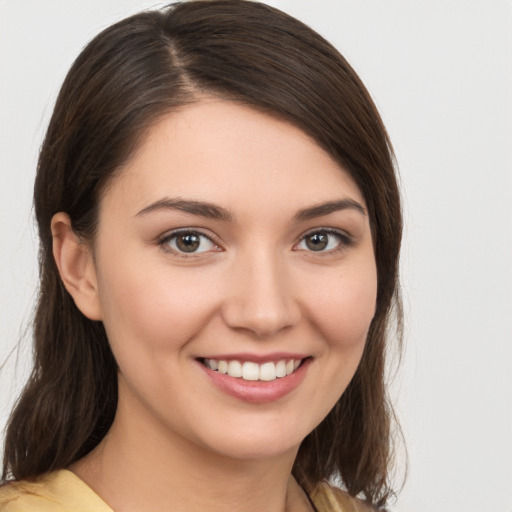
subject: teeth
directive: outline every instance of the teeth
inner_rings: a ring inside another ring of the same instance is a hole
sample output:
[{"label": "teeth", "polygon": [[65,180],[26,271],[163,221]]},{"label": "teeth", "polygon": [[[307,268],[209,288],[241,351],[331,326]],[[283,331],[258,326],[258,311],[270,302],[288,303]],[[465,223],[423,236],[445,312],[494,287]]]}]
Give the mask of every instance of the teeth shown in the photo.
[{"label": "teeth", "polygon": [[265,381],[270,381],[276,379],[277,376],[276,371],[276,365],[272,362],[262,364],[259,368],[259,379]]},{"label": "teeth", "polygon": [[282,360],[275,365],[275,369],[276,377],[281,377],[279,378],[286,376],[286,361]]},{"label": "teeth", "polygon": [[[254,381],[259,380],[260,376],[260,371],[258,363],[249,362],[245,362],[242,367],[242,378],[245,380],[249,380]],[[234,375],[230,373],[231,376],[236,376]]]},{"label": "teeth", "polygon": [[276,362],[267,362],[260,365],[254,362],[247,361],[243,363],[236,360],[227,361],[225,360],[205,359],[204,364],[209,368],[223,374],[227,374],[232,377],[239,378],[249,381],[271,381],[277,378],[281,378],[291,374],[300,366],[301,360],[280,360]]},{"label": "teeth", "polygon": [[238,377],[242,377],[242,366],[240,362],[235,360],[228,362],[228,368],[227,372],[229,376],[240,378]]},{"label": "teeth", "polygon": [[[223,374],[227,374],[228,372],[228,365],[227,361],[221,360],[217,363],[218,369],[218,371]],[[210,360],[210,364],[211,366],[211,361],[217,362],[216,361],[214,360]],[[212,365],[211,368],[213,369]]]}]

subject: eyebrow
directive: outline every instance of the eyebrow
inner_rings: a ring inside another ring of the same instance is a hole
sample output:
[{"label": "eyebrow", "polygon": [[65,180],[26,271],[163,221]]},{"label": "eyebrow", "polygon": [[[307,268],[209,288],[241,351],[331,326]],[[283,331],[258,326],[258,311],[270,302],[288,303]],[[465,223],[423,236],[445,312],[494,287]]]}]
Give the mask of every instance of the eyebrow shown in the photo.
[{"label": "eyebrow", "polygon": [[155,202],[144,208],[135,215],[138,216],[142,216],[153,212],[165,210],[178,210],[203,217],[216,219],[231,222],[234,220],[234,215],[227,210],[219,206],[209,203],[200,201],[184,200],[180,198],[170,199],[172,198],[165,198]]},{"label": "eyebrow", "polygon": [[[223,208],[214,204],[202,201],[186,200],[179,198],[163,198],[153,203],[139,211],[135,216],[143,216],[153,212],[165,210],[178,210],[195,215],[229,222],[233,222],[235,218],[234,214]],[[363,215],[367,215],[366,209],[358,202],[348,198],[339,200],[335,200],[319,204],[299,211],[294,217],[294,221],[303,221],[327,215],[334,212],[349,209],[357,211]]]},{"label": "eyebrow", "polygon": [[350,210],[354,210],[366,216],[367,212],[363,205],[352,199],[347,198],[339,200],[335,200],[313,206],[299,211],[295,216],[295,221],[303,221],[326,215],[338,211],[350,209]]}]

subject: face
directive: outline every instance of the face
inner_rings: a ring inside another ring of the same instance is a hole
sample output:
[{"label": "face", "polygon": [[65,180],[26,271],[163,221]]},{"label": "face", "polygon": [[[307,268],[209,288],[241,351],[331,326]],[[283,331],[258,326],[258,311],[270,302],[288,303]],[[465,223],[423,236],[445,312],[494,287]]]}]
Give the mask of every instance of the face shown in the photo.
[{"label": "face", "polygon": [[135,422],[150,433],[233,458],[265,458],[296,450],[303,438],[319,424],[342,394],[358,366],[375,309],[377,276],[369,224],[363,197],[350,176],[310,138],[292,125],[230,102],[207,98],[163,118],[152,130],[132,160],[108,186],[101,201],[98,232],[94,245],[94,264],[101,314],[119,369],[119,420],[128,428]]}]

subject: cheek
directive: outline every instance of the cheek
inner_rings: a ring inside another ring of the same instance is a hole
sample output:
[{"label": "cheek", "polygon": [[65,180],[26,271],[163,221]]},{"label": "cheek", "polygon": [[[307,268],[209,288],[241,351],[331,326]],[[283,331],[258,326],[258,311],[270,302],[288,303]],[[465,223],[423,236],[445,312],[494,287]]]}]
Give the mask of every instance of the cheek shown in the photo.
[{"label": "cheek", "polygon": [[324,293],[317,296],[315,302],[315,313],[311,317],[316,319],[316,326],[325,341],[325,351],[322,355],[324,375],[324,395],[317,398],[325,404],[325,411],[329,411],[339,399],[352,379],[360,362],[365,347],[368,331],[375,313],[377,289],[377,280],[375,266],[372,261],[367,265],[339,276],[324,287]]},{"label": "cheek", "polygon": [[102,267],[104,271],[100,277],[101,289],[100,298],[104,321],[108,336],[114,350],[118,345],[121,350],[126,347],[150,349],[174,349],[183,345],[202,329],[216,311],[218,300],[215,287],[211,282],[216,277],[199,271],[189,272],[164,266],[134,264],[116,259],[116,265]]},{"label": "cheek", "polygon": [[315,336],[320,335],[321,341],[317,355],[317,371],[314,388],[307,402],[317,404],[318,412],[310,426],[311,430],[326,416],[345,391],[358,368],[365,346],[368,330],[375,312],[377,284],[375,266],[371,263],[354,271],[339,272],[321,281],[308,280],[310,285],[309,302],[310,306],[309,317],[313,323]]},{"label": "cheek", "polygon": [[329,343],[332,350],[349,350],[353,347],[362,350],[370,324],[375,313],[377,286],[377,281],[375,267],[371,264],[359,271],[349,272],[336,276],[324,282],[322,287],[316,286],[317,292],[310,299],[311,306],[314,310],[311,315],[315,322],[318,330],[322,332],[323,336]]}]

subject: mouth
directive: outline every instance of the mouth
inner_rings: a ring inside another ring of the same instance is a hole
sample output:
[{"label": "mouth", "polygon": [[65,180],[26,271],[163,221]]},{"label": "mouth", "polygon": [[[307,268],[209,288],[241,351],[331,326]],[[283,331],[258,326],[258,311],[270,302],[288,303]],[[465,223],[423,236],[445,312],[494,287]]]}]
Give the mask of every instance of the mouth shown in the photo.
[{"label": "mouth", "polygon": [[201,358],[197,360],[207,368],[216,372],[235,378],[252,382],[259,381],[268,382],[288,376],[294,373],[304,362],[308,358],[280,359],[276,361],[268,361],[260,364],[254,361],[229,360],[208,358]]},{"label": "mouth", "polygon": [[307,373],[313,359],[312,356],[293,354],[277,354],[262,356],[247,354],[235,354],[195,358],[197,362],[213,385],[222,392],[244,402],[256,404],[270,403],[283,398],[299,388]]}]

